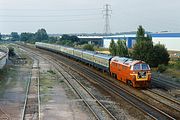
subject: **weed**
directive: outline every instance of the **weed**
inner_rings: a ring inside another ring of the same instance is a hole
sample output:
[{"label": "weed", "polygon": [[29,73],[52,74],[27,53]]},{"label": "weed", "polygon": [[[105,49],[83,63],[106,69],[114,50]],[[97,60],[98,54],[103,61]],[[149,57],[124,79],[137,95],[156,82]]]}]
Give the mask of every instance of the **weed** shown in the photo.
[{"label": "weed", "polygon": [[46,71],[54,75],[55,74],[56,74],[53,70],[50,70]]}]

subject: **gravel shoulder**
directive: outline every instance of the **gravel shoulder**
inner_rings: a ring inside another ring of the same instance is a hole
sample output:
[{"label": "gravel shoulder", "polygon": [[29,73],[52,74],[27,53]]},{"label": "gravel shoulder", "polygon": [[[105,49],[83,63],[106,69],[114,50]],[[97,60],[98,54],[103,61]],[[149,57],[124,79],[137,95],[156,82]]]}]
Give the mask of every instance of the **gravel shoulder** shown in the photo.
[{"label": "gravel shoulder", "polygon": [[30,78],[31,62],[32,61],[28,58],[26,62],[26,64],[22,64],[15,58],[14,58],[10,60],[12,61],[8,61],[8,63],[5,68],[0,72],[2,73],[0,76],[0,108],[2,112],[3,110],[3,114],[0,115],[0,119],[10,119],[17,120],[21,119],[23,106],[24,104],[25,92],[27,84],[27,82]]},{"label": "gravel shoulder", "polygon": [[86,112],[86,109],[80,104],[81,102],[71,90],[65,83],[63,77],[57,74],[57,72],[48,62],[44,61],[40,61],[40,90],[41,110],[41,119],[46,120],[84,120],[93,119],[93,118],[90,113]]}]

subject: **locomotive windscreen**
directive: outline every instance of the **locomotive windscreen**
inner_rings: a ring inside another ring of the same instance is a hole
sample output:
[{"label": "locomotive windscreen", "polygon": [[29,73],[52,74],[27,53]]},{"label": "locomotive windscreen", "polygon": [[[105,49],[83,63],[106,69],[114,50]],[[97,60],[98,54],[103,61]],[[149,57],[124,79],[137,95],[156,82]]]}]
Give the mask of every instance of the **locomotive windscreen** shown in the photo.
[{"label": "locomotive windscreen", "polygon": [[147,64],[143,63],[144,64],[135,64],[133,68],[133,70],[149,70],[149,66]]}]

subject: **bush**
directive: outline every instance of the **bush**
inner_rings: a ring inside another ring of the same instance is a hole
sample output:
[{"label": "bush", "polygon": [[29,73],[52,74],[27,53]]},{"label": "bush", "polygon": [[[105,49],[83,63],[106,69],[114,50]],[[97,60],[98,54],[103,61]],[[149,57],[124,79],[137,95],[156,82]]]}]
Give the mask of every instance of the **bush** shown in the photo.
[{"label": "bush", "polygon": [[158,65],[158,71],[161,73],[165,71],[166,71],[167,67],[163,64],[159,64],[161,65]]},{"label": "bush", "polygon": [[14,48],[12,47],[8,47],[9,51],[9,56],[14,56],[15,55]]},{"label": "bush", "polygon": [[84,50],[87,50],[94,51],[94,45],[89,44],[85,44],[83,47]]},{"label": "bush", "polygon": [[180,70],[180,60],[177,60],[174,66],[175,66],[176,69]]}]

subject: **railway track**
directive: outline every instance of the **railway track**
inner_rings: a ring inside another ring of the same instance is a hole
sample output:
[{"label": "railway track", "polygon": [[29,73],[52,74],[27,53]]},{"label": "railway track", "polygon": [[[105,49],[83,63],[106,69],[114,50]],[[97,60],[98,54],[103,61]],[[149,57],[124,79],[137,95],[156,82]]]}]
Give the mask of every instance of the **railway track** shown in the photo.
[{"label": "railway track", "polygon": [[158,79],[159,77],[161,81],[164,81],[177,87],[180,88],[180,83],[177,82],[173,80],[172,81],[168,79],[172,79],[173,78],[166,77],[160,74],[152,74],[152,77]]},{"label": "railway track", "polygon": [[0,120],[2,119],[3,120],[9,120],[10,118],[10,116],[4,112],[1,108],[1,105],[0,107]]},{"label": "railway track", "polygon": [[[162,111],[155,107],[149,104],[137,97],[137,96],[122,88],[117,85],[114,84],[108,80],[101,76],[93,72],[92,71],[85,68],[81,67],[79,63],[76,63],[69,60],[67,60],[67,58],[53,54],[52,56],[53,58],[51,59],[62,59],[60,60],[67,64],[72,68],[70,69],[78,71],[79,73],[80,74],[88,79],[95,80],[101,87],[102,85],[104,90],[105,89],[111,92],[124,99],[128,102],[154,119],[163,119],[161,120],[168,119],[176,119]],[[48,53],[47,51],[46,53]]]},{"label": "railway track", "polygon": [[26,91],[26,95],[25,100],[23,111],[22,118],[22,120],[40,120],[40,107],[39,90],[39,63],[38,59],[33,58],[34,62],[32,68],[32,74],[31,78],[28,83]]},{"label": "railway track", "polygon": [[78,95],[89,109],[93,114],[97,120],[102,120],[106,119],[109,120],[111,119],[116,120],[116,119],[106,108],[96,97],[87,90],[85,86],[78,81],[73,75],[66,70],[58,63],[51,59],[50,61],[54,61],[52,64],[54,64],[54,66],[58,71],[66,80],[71,88],[73,88],[73,89]]},{"label": "railway track", "polygon": [[49,61],[54,67],[58,72],[59,74],[63,76],[66,81],[66,82],[70,88],[72,88],[75,92],[80,98],[89,109],[95,117],[98,120],[103,120],[107,119],[108,120],[112,119],[113,120],[117,120],[108,110],[96,97],[87,90],[85,86],[78,81],[77,78],[70,73],[61,66],[62,65],[62,61],[61,63],[57,61],[50,58],[46,58],[38,55],[40,57]]},{"label": "railway track", "polygon": [[102,86],[107,90],[110,91],[115,94],[119,96],[127,101],[131,104],[145,113],[155,119],[163,119],[161,120],[168,119],[176,119],[172,117],[164,112],[153,106],[147,103],[130,92],[120,87],[119,86],[112,83],[108,80],[104,79],[105,78],[100,77],[94,73],[89,71],[85,71],[87,70],[82,68],[79,69],[82,69],[81,72],[84,71],[84,74],[85,72],[87,78],[96,79],[98,79],[98,81],[95,81]]},{"label": "railway track", "polygon": [[157,77],[153,76],[152,79],[152,84],[158,87],[161,87],[162,89],[169,90],[173,90],[174,89],[175,90],[180,89],[180,85],[177,83],[171,82],[161,78],[162,77]]},{"label": "railway track", "polygon": [[180,112],[180,108],[176,106],[180,106],[180,102],[178,100],[171,98],[159,93],[156,91],[154,91],[150,89],[147,90],[152,93],[153,93],[154,97],[155,96],[161,97],[158,99],[163,99],[168,101],[170,106],[174,106],[175,109],[178,109],[176,110]]},{"label": "railway track", "polygon": [[179,113],[180,115],[180,107],[179,109],[180,104],[179,101],[176,100],[168,97],[157,92],[150,89],[146,89],[148,90],[142,90],[141,92],[147,96],[152,100],[158,102],[156,103],[160,103],[157,105],[164,107],[164,110],[169,113],[171,112],[171,114],[175,116],[179,116],[180,118]]}]

